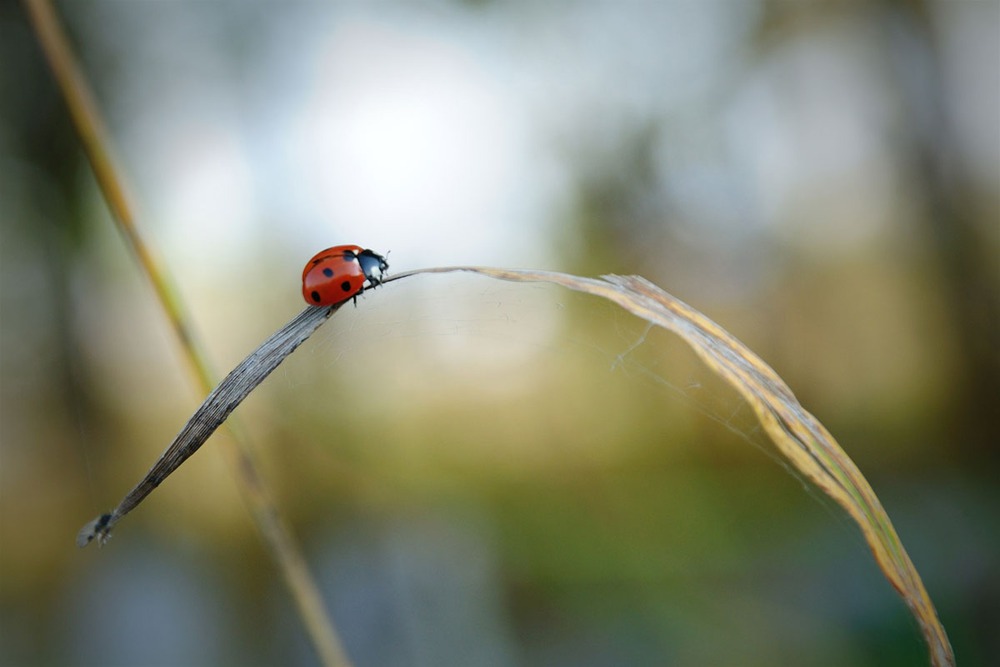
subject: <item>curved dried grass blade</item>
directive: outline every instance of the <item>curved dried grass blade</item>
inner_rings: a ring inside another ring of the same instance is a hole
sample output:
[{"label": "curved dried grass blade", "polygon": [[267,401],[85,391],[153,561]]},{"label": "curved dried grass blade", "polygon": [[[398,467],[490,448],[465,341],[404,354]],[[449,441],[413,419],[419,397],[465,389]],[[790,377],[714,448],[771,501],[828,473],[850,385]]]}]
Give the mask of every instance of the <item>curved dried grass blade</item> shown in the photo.
[{"label": "curved dried grass blade", "polygon": [[[712,320],[641,277],[609,275],[599,280],[555,272],[479,267],[441,267],[400,273],[387,279],[385,283],[423,273],[469,272],[513,282],[545,282],[608,299],[642,319],[680,335],[706,364],[738,391],[749,403],[777,448],[794,466],[845,509],[858,524],[880,568],[915,616],[928,645],[933,665],[943,667],[956,664],[950,643],[924,585],[885,511],[866,479],[825,427],[798,402],[790,388],[762,359]],[[185,460],[194,453],[247,395],[336,310],[337,306],[328,309],[308,308],[238,365],[210,395],[148,473],[111,513],[99,516],[82,528],[77,543],[83,547],[95,538],[106,543],[113,525],[132,509]]]}]

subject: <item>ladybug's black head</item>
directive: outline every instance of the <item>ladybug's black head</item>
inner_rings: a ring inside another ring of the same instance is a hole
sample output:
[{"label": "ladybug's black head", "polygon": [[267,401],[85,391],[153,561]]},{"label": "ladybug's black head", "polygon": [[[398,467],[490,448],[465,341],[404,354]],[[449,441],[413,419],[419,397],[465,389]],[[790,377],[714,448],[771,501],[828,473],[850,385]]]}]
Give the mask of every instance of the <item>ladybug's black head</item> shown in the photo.
[{"label": "ladybug's black head", "polygon": [[357,254],[357,259],[363,272],[371,285],[373,286],[381,284],[382,280],[388,269],[388,263],[385,257],[378,254],[371,250],[366,249]]}]

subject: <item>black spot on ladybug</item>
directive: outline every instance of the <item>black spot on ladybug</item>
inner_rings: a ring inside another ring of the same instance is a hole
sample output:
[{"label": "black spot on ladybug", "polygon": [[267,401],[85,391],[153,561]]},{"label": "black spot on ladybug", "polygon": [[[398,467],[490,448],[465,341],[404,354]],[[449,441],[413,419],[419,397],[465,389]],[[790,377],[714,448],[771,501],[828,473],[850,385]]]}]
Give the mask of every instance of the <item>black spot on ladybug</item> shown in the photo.
[{"label": "black spot on ladybug", "polygon": [[334,272],[331,268],[324,268],[322,271],[323,275],[328,278],[333,276]]},{"label": "black spot on ladybug", "polygon": [[318,291],[312,291],[310,295],[313,301],[319,303],[321,299],[320,295]]},{"label": "black spot on ladybug", "polygon": [[351,291],[351,286],[350,282],[345,280],[341,283],[341,287],[342,291],[347,292]]}]

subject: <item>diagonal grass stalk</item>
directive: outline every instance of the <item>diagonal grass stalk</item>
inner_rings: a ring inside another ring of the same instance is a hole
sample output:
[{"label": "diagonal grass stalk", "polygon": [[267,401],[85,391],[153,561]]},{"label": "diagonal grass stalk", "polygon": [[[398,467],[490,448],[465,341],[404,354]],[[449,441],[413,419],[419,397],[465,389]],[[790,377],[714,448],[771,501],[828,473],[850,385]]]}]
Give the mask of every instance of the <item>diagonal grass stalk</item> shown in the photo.
[{"label": "diagonal grass stalk", "polygon": [[[66,35],[49,0],[24,0],[32,25],[66,103],[79,138],[116,225],[142,269],[151,282],[158,300],[179,341],[200,390],[207,394],[215,383],[205,353],[168,273],[152,248],[145,241],[137,223],[136,209],[113,158],[111,146],[101,115],[85,78],[78,67]],[[226,439],[223,449],[245,502],[251,510],[257,526],[291,593],[299,613],[323,664],[329,667],[350,665],[307,566],[258,471],[246,442],[246,435],[231,425],[232,439]]]}]

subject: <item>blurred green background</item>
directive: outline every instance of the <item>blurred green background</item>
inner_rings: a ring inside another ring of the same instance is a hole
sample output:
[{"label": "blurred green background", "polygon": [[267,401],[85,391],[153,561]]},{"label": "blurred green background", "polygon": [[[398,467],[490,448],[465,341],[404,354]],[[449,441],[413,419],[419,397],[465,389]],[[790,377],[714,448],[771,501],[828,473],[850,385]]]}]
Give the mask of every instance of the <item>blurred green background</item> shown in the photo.
[{"label": "blurred green background", "polygon": [[[220,3],[94,1],[57,3],[105,113],[150,239],[173,272],[220,375],[302,308],[297,277],[315,251],[344,242],[389,251],[393,271],[451,263],[548,268],[584,274],[639,273],[708,314],[770,362],[854,458],[880,495],[936,604],[962,666],[1000,661],[1000,535],[998,469],[1000,226],[1000,5],[992,1],[556,3]],[[928,660],[917,628],[844,514],[778,464],[745,405],[706,373],[679,342],[596,300],[558,290],[455,276],[423,276],[385,286],[339,312],[237,411],[301,543],[353,660],[358,665],[920,665]],[[141,477],[200,401],[166,321],[110,220],[20,5],[3,3],[0,17],[0,665],[316,665],[316,658],[212,440],[119,526],[107,548],[78,551],[72,543],[79,526],[113,505]]]}]

